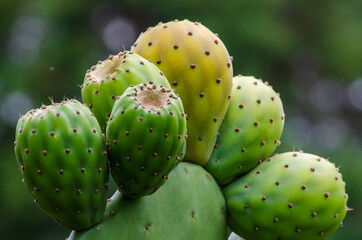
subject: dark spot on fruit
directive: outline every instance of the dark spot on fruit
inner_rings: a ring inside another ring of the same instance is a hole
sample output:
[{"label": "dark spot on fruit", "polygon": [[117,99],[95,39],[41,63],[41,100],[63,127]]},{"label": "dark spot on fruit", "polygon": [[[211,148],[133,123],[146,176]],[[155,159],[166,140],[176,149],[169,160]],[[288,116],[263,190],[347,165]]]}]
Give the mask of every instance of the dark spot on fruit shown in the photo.
[{"label": "dark spot on fruit", "polygon": [[143,148],[141,147],[143,146],[139,145],[137,146],[138,150],[141,150]]},{"label": "dark spot on fruit", "polygon": [[180,47],[178,45],[174,45],[173,47],[174,49],[178,49]]},{"label": "dark spot on fruit", "polygon": [[325,192],[324,196],[326,197],[324,198],[329,198],[330,197],[330,193],[329,192]]},{"label": "dark spot on fruit", "polygon": [[291,208],[293,207],[293,204],[292,203],[288,203],[288,207]]},{"label": "dark spot on fruit", "polygon": [[221,82],[221,79],[220,78],[216,78],[216,82],[219,83]]},{"label": "dark spot on fruit", "polygon": [[207,55],[210,55],[210,51],[205,51],[206,56]]},{"label": "dark spot on fruit", "polygon": [[316,216],[316,212],[312,212],[312,217],[315,217]]},{"label": "dark spot on fruit", "polygon": [[172,85],[177,86],[178,82],[177,81],[173,81],[172,84]]},{"label": "dark spot on fruit", "polygon": [[48,154],[47,151],[44,150],[43,153],[44,157],[45,156]]},{"label": "dark spot on fruit", "polygon": [[241,151],[244,152],[247,150],[244,148],[242,148]]},{"label": "dark spot on fruit", "polygon": [[152,42],[148,42],[148,46],[151,46],[152,44]]},{"label": "dark spot on fruit", "polygon": [[304,191],[306,188],[307,187],[303,184],[302,183],[301,187]]},{"label": "dark spot on fruit", "polygon": [[287,164],[285,164],[284,167],[287,168],[290,166]]},{"label": "dark spot on fruit", "polygon": [[274,183],[277,185],[281,184],[280,183],[278,180]]},{"label": "dark spot on fruit", "polygon": [[190,66],[192,69],[196,68],[196,65],[195,64],[191,64]]},{"label": "dark spot on fruit", "polygon": [[258,126],[259,124],[256,120],[254,123],[254,126]]},{"label": "dark spot on fruit", "polygon": [[115,211],[113,209],[111,212],[110,210],[110,215],[115,215]]},{"label": "dark spot on fruit", "polygon": [[64,172],[63,168],[62,170],[61,168],[59,171],[60,174],[63,174]]},{"label": "dark spot on fruit", "polygon": [[239,128],[235,128],[235,132],[239,132],[241,130]]},{"label": "dark spot on fruit", "polygon": [[32,130],[33,135],[36,131],[35,129],[32,129]]},{"label": "dark spot on fruit", "polygon": [[67,154],[70,153],[70,149],[66,149],[65,151]]},{"label": "dark spot on fruit", "polygon": [[278,222],[278,218],[276,216],[274,219],[274,222],[278,223],[276,222]]}]

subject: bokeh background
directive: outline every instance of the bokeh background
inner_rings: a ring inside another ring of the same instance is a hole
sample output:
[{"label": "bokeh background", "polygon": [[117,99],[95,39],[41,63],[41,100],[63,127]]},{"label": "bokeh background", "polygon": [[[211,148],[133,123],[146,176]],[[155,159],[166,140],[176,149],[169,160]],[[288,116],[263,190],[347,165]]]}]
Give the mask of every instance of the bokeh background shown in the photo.
[{"label": "bokeh background", "polygon": [[343,225],[329,240],[346,239],[362,239],[362,47],[362,1],[347,0],[343,1],[335,0],[326,1],[310,0],[299,1],[191,0],[148,1],[128,0],[119,1],[69,0],[40,0],[36,1],[2,0],[0,4],[0,201],[0,239],[64,239],[70,232],[61,228],[33,204],[33,199],[21,182],[21,175],[13,151],[14,132],[19,115],[45,104],[50,104],[49,96],[59,102],[65,97],[80,99],[80,87],[86,70],[98,61],[106,59],[109,54],[115,54],[124,49],[129,49],[140,33],[150,26],[176,19],[187,19],[200,22],[218,34],[234,58],[234,74],[253,75],[271,83],[276,91],[280,92],[286,115],[286,122],[281,145],[276,152],[299,149],[329,158],[339,167],[347,186],[350,210]]}]

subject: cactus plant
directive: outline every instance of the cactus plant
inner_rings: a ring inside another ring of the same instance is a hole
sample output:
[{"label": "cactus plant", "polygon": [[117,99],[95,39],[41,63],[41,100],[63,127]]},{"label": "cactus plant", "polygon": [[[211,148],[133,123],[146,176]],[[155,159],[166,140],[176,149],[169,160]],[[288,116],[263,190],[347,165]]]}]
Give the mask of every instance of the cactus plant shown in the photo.
[{"label": "cactus plant", "polygon": [[230,103],[224,120],[221,126],[215,146],[206,168],[214,177],[220,185],[224,185],[253,169],[256,165],[260,163],[273,153],[276,148],[280,143],[279,139],[283,130],[284,120],[284,115],[282,103],[279,97],[270,86],[263,82],[252,77],[244,77],[240,75],[233,78],[233,85]]},{"label": "cactus plant", "polygon": [[323,239],[338,229],[346,214],[348,197],[345,191],[345,184],[339,171],[332,163],[325,159],[312,154],[297,152],[288,152],[268,159],[246,175],[227,185],[223,190],[224,195],[226,199],[228,212],[228,224],[235,233],[249,240],[270,239]]},{"label": "cactus plant", "polygon": [[83,100],[94,114],[98,121],[103,131],[105,131],[106,125],[116,98],[121,95],[131,85],[136,85],[145,82],[149,82],[162,85],[168,88],[171,88],[167,80],[164,75],[156,66],[135,53],[126,51],[110,57],[104,61],[99,61],[97,65],[92,66],[87,72],[85,76],[81,91]]},{"label": "cactus plant", "polygon": [[119,193],[115,194],[107,206],[106,213],[103,221],[89,230],[79,232],[73,231],[69,239],[70,240],[116,239],[147,239],[151,240],[168,239],[181,239],[198,240],[202,239],[215,240],[223,240],[227,239],[227,230],[225,201],[217,184],[210,174],[201,167],[193,163],[180,162],[170,174],[170,179],[155,194],[135,200],[130,199]]},{"label": "cactus plant", "polygon": [[89,109],[74,99],[47,106],[43,105],[41,108],[32,110],[19,119],[16,130],[15,153],[23,176],[23,180],[28,189],[33,195],[38,206],[46,213],[62,226],[68,229],[82,230],[91,227],[102,219],[106,204],[109,173],[106,152],[105,141],[98,123]]},{"label": "cactus plant", "polygon": [[106,132],[109,152],[109,157],[112,176],[118,186],[118,188],[124,195],[133,198],[151,194],[164,184],[167,178],[169,173],[179,161],[181,161],[185,151],[186,143],[186,120],[181,100],[172,90],[153,84],[149,84],[143,83],[136,86],[132,86],[127,89],[122,96],[118,97],[114,105]]},{"label": "cactus plant", "polygon": [[203,166],[207,163],[216,140],[216,135],[227,109],[229,95],[231,90],[233,71],[230,57],[228,52],[221,40],[207,28],[198,22],[191,22],[187,20],[181,21],[176,21],[165,23],[161,23],[141,34],[134,44],[133,51],[150,60],[158,66],[164,73],[169,82],[182,99],[186,113],[188,117],[188,131],[187,148],[185,161],[195,162]]}]

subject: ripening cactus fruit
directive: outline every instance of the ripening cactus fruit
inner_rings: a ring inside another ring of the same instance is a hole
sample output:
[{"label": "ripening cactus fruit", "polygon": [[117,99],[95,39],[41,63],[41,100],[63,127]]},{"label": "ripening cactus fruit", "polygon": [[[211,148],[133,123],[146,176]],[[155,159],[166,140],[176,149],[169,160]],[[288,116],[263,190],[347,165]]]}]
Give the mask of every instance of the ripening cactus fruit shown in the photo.
[{"label": "ripening cactus fruit", "polygon": [[81,230],[89,228],[99,222],[102,218],[106,204],[109,173],[106,152],[105,140],[97,121],[87,107],[75,100],[70,100],[59,103],[41,107],[30,111],[19,119],[16,130],[15,154],[23,176],[23,181],[35,199],[35,203],[46,213],[62,226],[68,229]]},{"label": "ripening cactus fruit", "polygon": [[220,128],[215,146],[206,168],[213,176],[220,185],[224,185],[253,169],[256,165],[260,163],[272,154],[276,148],[280,144],[279,140],[284,126],[284,117],[283,106],[279,96],[265,81],[265,83],[252,77],[244,77],[240,75],[233,78],[233,86],[231,94],[231,98],[225,118]]},{"label": "ripening cactus fruit", "polygon": [[181,21],[176,21],[165,23],[161,23],[140,35],[133,47],[133,51],[150,60],[157,65],[160,70],[164,73],[169,82],[182,99],[186,113],[188,117],[188,128],[187,149],[185,161],[194,162],[204,166],[209,159],[216,140],[216,135],[227,110],[229,96],[231,89],[233,73],[231,59],[226,48],[217,35],[211,32],[208,28],[197,22],[191,22],[187,20]]},{"label": "ripening cactus fruit", "polygon": [[136,85],[145,82],[149,82],[171,88],[167,80],[164,75],[156,66],[135,53],[126,51],[110,57],[104,61],[99,61],[97,65],[92,66],[86,73],[83,85],[81,87],[82,100],[90,109],[98,121],[103,131],[105,131],[107,121],[110,115],[115,101],[118,96],[122,95],[125,90],[131,85]]},{"label": "ripening cactus fruit", "polygon": [[153,84],[142,83],[136,86],[129,87],[116,101],[113,108],[106,131],[107,141],[109,151],[108,156],[110,162],[111,172],[113,178],[117,184],[119,190],[126,196],[133,198],[151,194],[161,187],[168,178],[168,174],[183,157],[185,152],[186,142],[186,120],[181,100],[172,90]]},{"label": "ripening cactus fruit", "polygon": [[267,240],[286,239],[305,240],[324,239],[338,229],[346,214],[347,208],[346,204],[348,198],[345,192],[345,184],[339,171],[331,162],[315,155],[298,152],[288,152],[268,159],[246,175],[227,185],[223,191],[227,203],[228,215],[228,224],[234,232],[248,240],[256,240],[263,239]]},{"label": "ripening cactus fruit", "polygon": [[126,197],[118,192],[111,199],[107,206],[105,214],[104,220],[89,230],[77,232],[74,230],[68,240],[129,239],[132,240],[184,240],[201,240],[205,239],[210,240],[227,240],[227,229],[225,200],[217,184],[210,174],[200,166],[191,163],[181,162],[174,169],[170,174],[170,179],[155,194],[135,200]]}]

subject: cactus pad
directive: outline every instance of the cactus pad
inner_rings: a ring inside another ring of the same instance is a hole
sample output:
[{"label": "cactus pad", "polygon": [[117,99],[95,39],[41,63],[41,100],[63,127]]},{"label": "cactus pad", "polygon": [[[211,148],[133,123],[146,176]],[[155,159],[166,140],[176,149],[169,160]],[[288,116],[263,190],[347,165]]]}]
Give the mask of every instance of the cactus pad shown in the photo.
[{"label": "cactus pad", "polygon": [[135,200],[127,198],[120,193],[116,193],[108,204],[104,219],[101,223],[86,231],[72,233],[69,240],[127,239],[153,240],[170,239],[179,239],[198,240],[202,239],[213,240],[223,240],[227,239],[227,230],[225,201],[217,184],[210,174],[206,172],[203,168],[195,164],[180,162],[170,174],[170,179],[155,194]]}]

